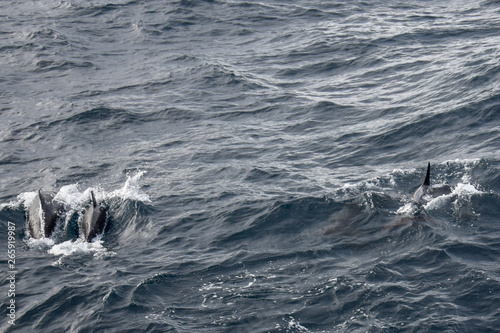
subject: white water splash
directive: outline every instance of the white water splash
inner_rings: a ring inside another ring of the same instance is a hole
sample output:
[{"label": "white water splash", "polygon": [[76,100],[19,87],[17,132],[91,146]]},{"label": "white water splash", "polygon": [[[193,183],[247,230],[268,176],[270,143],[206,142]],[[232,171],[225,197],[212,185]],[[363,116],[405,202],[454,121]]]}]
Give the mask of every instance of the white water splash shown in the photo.
[{"label": "white water splash", "polygon": [[425,204],[424,207],[427,210],[434,210],[439,209],[439,208],[444,206],[450,197],[450,194],[445,194],[432,199]]},{"label": "white water splash", "polygon": [[453,189],[450,193],[446,194],[433,198],[427,202],[423,207],[427,210],[433,210],[438,209],[444,206],[448,202],[454,199],[455,203],[459,200],[470,200],[471,195],[479,194],[483,194],[484,192],[479,190],[473,185],[469,183],[466,184],[462,183],[458,183]]},{"label": "white water splash", "polygon": [[92,242],[86,242],[80,239],[73,241],[69,240],[59,244],[53,245],[48,251],[49,254],[65,256],[69,256],[77,254],[81,254],[94,253],[94,258],[101,259],[107,257],[116,255],[116,253],[108,251],[103,245],[103,241],[97,238]]},{"label": "white water splash", "polygon": [[122,199],[127,199],[136,200],[144,202],[151,202],[151,201],[148,195],[140,192],[140,186],[139,181],[146,172],[144,171],[140,171],[133,176],[127,176],[127,180],[122,188],[114,191],[109,194],[108,197],[118,197]]},{"label": "white water splash", "polygon": [[296,320],[292,317],[290,317],[288,323],[288,329],[291,330],[295,330],[299,332],[310,332],[307,328],[303,326]]},{"label": "white water splash", "polygon": [[17,196],[18,201],[19,202],[15,203],[15,206],[23,204],[25,207],[29,207],[33,202],[38,193],[39,192],[25,192],[23,193],[22,193]]},{"label": "white water splash", "polygon": [[8,203],[0,203],[0,210],[7,208],[15,209],[22,205],[26,207],[28,207],[33,201],[37,194],[37,192],[26,192],[18,195],[16,201],[12,201],[12,200]]},{"label": "white water splash", "polygon": [[460,197],[465,196],[469,196],[475,194],[483,194],[484,192],[477,189],[474,185],[470,184],[468,184],[458,183],[454,190],[453,190],[452,194],[456,195]]},{"label": "white water splash", "polygon": [[46,250],[47,248],[51,248],[55,243],[53,239],[47,238],[43,238],[37,239],[29,238],[26,242],[27,246],[31,249],[36,250]]},{"label": "white water splash", "polygon": [[418,206],[412,201],[411,201],[409,202],[408,202],[403,206],[398,209],[396,213],[402,215],[406,215],[410,216],[414,215],[417,211],[418,210]]},{"label": "white water splash", "polygon": [[[147,172],[143,171],[139,171],[133,176],[128,175],[126,180],[122,188],[109,192],[97,186],[88,187],[88,188],[82,191],[78,183],[69,185],[62,186],[53,198],[53,199],[66,205],[68,209],[77,210],[81,209],[91,199],[91,191],[94,192],[97,201],[101,201],[112,198],[116,198],[136,200],[144,202],[151,202],[151,201],[148,195],[140,191],[140,178]],[[17,207],[23,204],[25,208],[28,208],[36,197],[38,193],[36,190],[32,192],[23,192],[17,196],[17,201],[6,204],[2,204],[0,208],[9,207]]]},{"label": "white water splash", "polygon": [[64,186],[63,186],[55,196],[54,199],[64,203],[72,209],[75,210],[79,209],[84,204],[86,200],[89,200],[90,196],[90,190],[92,189],[88,189],[82,193],[79,189],[79,184],[73,184]]}]

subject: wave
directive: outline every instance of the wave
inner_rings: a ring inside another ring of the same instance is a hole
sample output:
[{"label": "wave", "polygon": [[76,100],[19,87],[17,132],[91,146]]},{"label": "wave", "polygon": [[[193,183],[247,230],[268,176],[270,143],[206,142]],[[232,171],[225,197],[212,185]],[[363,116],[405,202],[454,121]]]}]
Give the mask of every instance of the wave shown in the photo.
[{"label": "wave", "polygon": [[[95,1],[78,3],[65,1],[17,2],[2,6],[0,49],[4,56],[0,135],[0,175],[4,183],[0,206],[0,237],[6,238],[7,223],[16,224],[19,286],[17,327],[2,326],[0,330],[119,331],[301,331],[493,331],[497,322],[500,193],[499,146],[498,35],[498,11],[495,1],[460,4],[373,1],[340,3],[224,1]],[[68,207],[53,237],[34,241],[27,236],[25,209],[39,188],[50,190]],[[90,202],[91,189],[109,211],[108,230],[92,243],[79,241],[78,222]],[[410,197],[421,183],[430,160],[432,190],[418,205]]]},{"label": "wave", "polygon": [[[233,195],[223,208],[219,207],[212,211],[192,208],[207,202],[218,203],[204,198],[193,201],[173,194],[151,199],[141,191],[140,181],[144,174],[129,175],[122,187],[114,191],[92,188],[109,207],[112,223],[111,229],[101,239],[89,244],[65,237],[26,242],[26,251],[39,262],[37,272],[46,276],[46,260],[51,267],[78,272],[89,279],[89,273],[82,271],[82,267],[102,263],[114,282],[96,286],[102,302],[89,319],[92,323],[98,313],[110,308],[121,313],[132,313],[144,319],[136,323],[127,323],[128,327],[174,328],[181,327],[195,330],[207,325],[206,318],[217,315],[210,325],[211,329],[222,327],[238,330],[252,326],[259,330],[272,330],[278,326],[310,329],[356,330],[368,328],[393,329],[402,326],[412,330],[424,322],[437,329],[465,330],[478,326],[477,319],[484,318],[488,326],[495,318],[491,311],[468,307],[481,301],[484,309],[499,300],[490,291],[496,288],[490,265],[500,250],[495,223],[500,202],[497,161],[474,160],[452,160],[433,164],[431,181],[434,187],[443,190],[420,206],[411,203],[411,194],[422,181],[426,169],[396,169],[371,179],[341,187],[322,197],[306,196],[279,198],[244,199]],[[88,199],[89,188],[82,191],[77,183],[61,187],[56,196],[78,213]],[[20,319],[20,323],[32,322],[33,316],[49,304],[56,311],[67,304],[59,298],[66,290],[57,291],[37,305],[31,304]],[[3,204],[0,214],[1,220],[24,220],[22,205],[34,194],[26,191],[10,204]],[[256,169],[250,181],[275,178]],[[432,317],[438,307],[443,322]],[[120,262],[119,268],[108,267],[108,262]],[[46,327],[47,322],[38,320],[39,327]],[[105,319],[98,327],[112,324]],[[280,306],[269,312],[277,302]],[[145,243],[158,245],[143,247]]]}]

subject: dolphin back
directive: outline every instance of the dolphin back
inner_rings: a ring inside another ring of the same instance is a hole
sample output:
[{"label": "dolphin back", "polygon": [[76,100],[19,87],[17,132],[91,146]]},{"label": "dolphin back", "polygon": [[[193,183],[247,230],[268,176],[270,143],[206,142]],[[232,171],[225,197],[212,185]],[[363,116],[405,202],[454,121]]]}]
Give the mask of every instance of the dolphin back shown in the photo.
[{"label": "dolphin back", "polygon": [[59,218],[61,211],[60,213],[61,208],[59,204],[53,201],[53,196],[47,193],[43,193],[39,190],[40,203],[44,216],[45,227],[44,228],[45,237],[50,237],[55,228],[57,220]]},{"label": "dolphin back", "polygon": [[102,233],[104,230],[107,215],[106,210],[104,207],[98,207],[94,213],[94,218],[92,227],[87,238],[88,243],[89,242],[98,235]]},{"label": "dolphin back", "polygon": [[52,195],[48,193],[44,193],[40,188],[37,195],[28,209],[28,227],[32,238],[38,239],[44,237],[50,237],[54,230],[58,219],[61,214],[61,205],[55,202]]},{"label": "dolphin back", "polygon": [[95,198],[93,191],[91,191],[91,196],[92,202],[90,207],[88,208],[83,217],[80,226],[80,233],[82,237],[85,241],[89,242],[98,235],[103,232],[105,227],[107,214],[106,209],[98,204]]},{"label": "dolphin back", "polygon": [[27,216],[28,227],[31,238],[38,239],[43,237],[42,232],[42,221],[44,217],[41,208],[40,195],[38,194],[33,200],[30,206],[28,207]]}]

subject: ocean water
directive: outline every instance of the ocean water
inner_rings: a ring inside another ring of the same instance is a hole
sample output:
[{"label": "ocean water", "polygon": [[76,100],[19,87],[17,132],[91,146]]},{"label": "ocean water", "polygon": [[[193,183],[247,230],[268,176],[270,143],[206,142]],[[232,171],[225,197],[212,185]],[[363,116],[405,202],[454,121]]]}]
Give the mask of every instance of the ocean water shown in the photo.
[{"label": "ocean water", "polygon": [[[0,329],[6,332],[499,332],[500,320],[500,1],[265,1],[79,1],[41,1],[5,1],[0,4],[0,229],[2,259],[0,294],[2,313]],[[67,209],[50,238],[32,240],[26,225],[26,211],[39,189],[54,193]],[[107,231],[89,244],[78,239],[78,222],[90,203],[91,189],[108,211]],[[417,205],[410,198],[423,180],[430,161],[433,192]]]}]

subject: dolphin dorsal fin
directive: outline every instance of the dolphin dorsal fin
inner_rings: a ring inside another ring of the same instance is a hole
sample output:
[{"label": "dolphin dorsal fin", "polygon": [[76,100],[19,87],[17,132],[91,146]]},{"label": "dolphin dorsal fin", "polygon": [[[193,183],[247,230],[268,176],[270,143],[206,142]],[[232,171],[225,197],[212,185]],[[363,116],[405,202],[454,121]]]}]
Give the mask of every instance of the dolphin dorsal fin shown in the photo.
[{"label": "dolphin dorsal fin", "polygon": [[428,186],[430,186],[430,163],[429,161],[428,166],[425,180],[424,181],[423,185]]},{"label": "dolphin dorsal fin", "polygon": [[45,209],[46,205],[47,205],[41,189],[39,189],[38,193],[40,202],[42,209]]},{"label": "dolphin dorsal fin", "polygon": [[95,192],[91,191],[91,195],[93,207],[96,208],[97,206],[97,202],[95,198],[94,193]]}]

